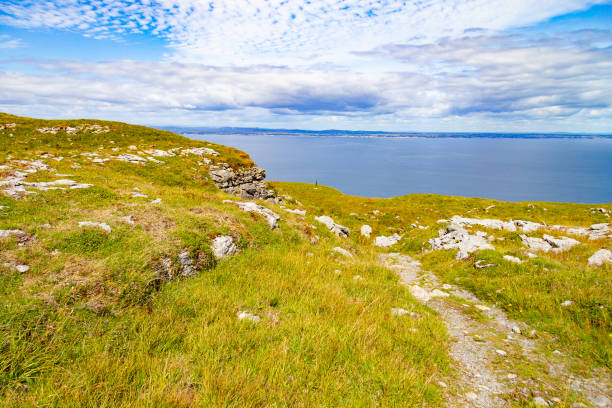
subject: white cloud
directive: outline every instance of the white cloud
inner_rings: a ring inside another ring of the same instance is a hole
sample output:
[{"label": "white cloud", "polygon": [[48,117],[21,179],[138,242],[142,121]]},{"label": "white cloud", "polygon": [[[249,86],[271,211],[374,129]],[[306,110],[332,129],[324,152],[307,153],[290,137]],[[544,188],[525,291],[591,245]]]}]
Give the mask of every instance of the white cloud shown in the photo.
[{"label": "white cloud", "polygon": [[0,49],[13,49],[18,48],[22,46],[22,42],[21,39],[10,37],[12,36],[6,35],[0,35]]},{"label": "white cloud", "polygon": [[40,76],[15,72],[0,73],[0,105],[11,111],[18,111],[22,105],[52,105],[60,109],[80,109],[80,116],[98,116],[98,111],[132,112],[133,118],[159,120],[161,112],[173,112],[184,121],[216,117],[222,118],[239,117],[250,120],[252,111],[264,118],[274,116],[304,120],[316,116],[341,118],[339,123],[384,123],[388,125],[428,123],[450,119],[456,123],[470,124],[477,118],[481,121],[517,122],[527,130],[536,125],[559,130],[587,130],[612,132],[612,49],[594,47],[591,41],[612,36],[609,32],[596,33],[584,31],[571,33],[572,43],[554,37],[482,36],[447,40],[421,45],[386,45],[359,57],[364,58],[396,60],[405,69],[395,72],[376,71],[361,73],[330,67],[315,69],[266,66],[227,67],[169,62],[118,61],[98,63],[86,63],[74,61],[54,61],[41,63],[35,68],[44,71]]},{"label": "white cloud", "polygon": [[35,1],[7,0],[0,3],[0,23],[28,28],[43,27],[78,30],[97,38],[118,38],[127,33],[150,32],[168,40],[175,52],[177,60],[219,65],[245,65],[267,63],[292,65],[309,61],[338,61],[353,51],[365,51],[392,41],[398,43],[435,41],[442,37],[456,37],[473,28],[497,30],[534,23],[551,17],[602,2],[597,0],[514,0],[435,0],[403,1],[357,0],[215,0],[94,0],[87,2],[77,2],[69,0],[39,0]]}]

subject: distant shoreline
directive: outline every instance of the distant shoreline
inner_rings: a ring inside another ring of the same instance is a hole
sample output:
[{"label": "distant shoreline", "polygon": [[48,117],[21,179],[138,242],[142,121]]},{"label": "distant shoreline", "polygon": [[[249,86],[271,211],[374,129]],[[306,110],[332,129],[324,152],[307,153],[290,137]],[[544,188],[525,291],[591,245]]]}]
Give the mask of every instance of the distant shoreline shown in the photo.
[{"label": "distant shoreline", "polygon": [[184,135],[225,135],[286,136],[338,137],[349,138],[404,138],[408,139],[417,138],[498,138],[531,139],[573,139],[612,138],[612,134],[585,134],[563,133],[507,133],[485,132],[389,132],[363,131],[327,130],[318,131],[291,129],[238,128],[220,127],[222,128],[198,127],[173,127],[157,127],[158,129],[167,130]]}]

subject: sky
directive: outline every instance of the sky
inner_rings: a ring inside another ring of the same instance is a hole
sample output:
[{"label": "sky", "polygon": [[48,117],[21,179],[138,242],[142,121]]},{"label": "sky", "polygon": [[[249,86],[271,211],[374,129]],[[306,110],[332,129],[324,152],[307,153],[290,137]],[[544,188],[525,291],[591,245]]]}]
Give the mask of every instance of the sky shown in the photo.
[{"label": "sky", "polygon": [[555,132],[612,134],[612,1],[558,0],[196,0],[0,0],[0,111],[19,115],[44,118],[95,118],[158,126],[190,126],[445,132]]}]

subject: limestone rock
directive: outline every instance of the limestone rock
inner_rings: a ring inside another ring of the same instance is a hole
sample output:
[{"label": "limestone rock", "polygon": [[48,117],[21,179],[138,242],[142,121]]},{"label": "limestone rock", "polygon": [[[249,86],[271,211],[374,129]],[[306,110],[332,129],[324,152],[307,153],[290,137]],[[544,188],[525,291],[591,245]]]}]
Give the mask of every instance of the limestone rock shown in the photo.
[{"label": "limestone rock", "polygon": [[543,235],[543,239],[551,245],[553,249],[553,252],[562,252],[570,249],[574,246],[581,243],[574,239],[565,237],[556,238],[547,234]]},{"label": "limestone rock", "polygon": [[420,314],[413,312],[407,310],[402,308],[392,308],[391,311],[391,315],[394,316],[404,316],[406,315],[410,317],[416,318],[420,318],[421,316]]},{"label": "limestone rock", "polygon": [[504,254],[503,259],[509,262],[520,264],[523,262],[522,260],[517,257],[516,257],[509,255],[505,255]]},{"label": "limestone rock", "polygon": [[492,219],[482,219],[466,218],[458,216],[453,216],[450,220],[451,223],[457,225],[465,227],[465,226],[478,225],[488,228],[500,230],[503,229],[510,231],[516,231],[516,227],[512,221],[506,222],[500,220]]},{"label": "limestone rock", "polygon": [[612,263],[612,251],[605,249],[600,249],[591,256],[588,260],[588,264],[592,266],[601,266],[605,263]]},{"label": "limestone rock", "polygon": [[104,223],[85,221],[80,221],[82,222],[78,222],[78,226],[81,227],[90,227],[99,228],[109,233],[111,232],[111,228],[108,224]]},{"label": "limestone rock", "polygon": [[375,240],[374,245],[380,247],[388,247],[393,245],[397,243],[402,237],[396,233],[391,236],[379,236],[375,238]]},{"label": "limestone rock", "polygon": [[305,216],[306,212],[306,210],[292,209],[288,209],[284,208],[283,210],[287,212],[296,214],[298,215]]},{"label": "limestone rock", "polygon": [[477,250],[488,249],[495,249],[485,238],[487,234],[479,231],[472,235],[466,230],[456,225],[450,225],[444,230],[439,230],[439,237],[431,239],[428,241],[431,246],[432,250],[449,249],[458,249],[459,251],[457,259],[461,259],[466,258],[468,254]]},{"label": "limestone rock", "polygon": [[237,250],[237,248],[233,241],[233,238],[230,236],[219,236],[214,238],[211,244],[211,248],[214,255],[216,259],[221,259],[234,254]]},{"label": "limestone rock", "polygon": [[363,225],[360,230],[362,236],[363,236],[369,239],[372,232],[372,228],[368,225]]},{"label": "limestone rock", "polygon": [[24,273],[28,271],[29,271],[30,267],[26,265],[16,265],[15,267],[16,271],[20,273]]},{"label": "limestone rock", "polygon": [[183,155],[190,154],[199,156],[210,155],[214,156],[218,156],[219,154],[218,152],[210,148],[202,147],[196,147],[198,148],[183,149],[181,152]]},{"label": "limestone rock", "polygon": [[513,222],[515,223],[515,225],[520,228],[523,232],[533,232],[538,230],[539,229],[544,227],[544,225],[539,223],[529,221],[517,220]]},{"label": "limestone rock", "polygon": [[127,154],[122,154],[115,157],[116,160],[124,161],[129,163],[136,164],[143,164],[147,162],[147,159],[137,155],[131,154],[129,154],[125,153]]},{"label": "limestone rock", "polygon": [[238,319],[241,320],[246,320],[255,323],[259,323],[261,319],[260,317],[247,311],[239,311],[237,315]]},{"label": "limestone rock", "polygon": [[14,230],[0,230],[0,238],[6,238],[12,236],[21,236],[25,235],[25,232],[21,230],[17,229],[12,229]]},{"label": "limestone rock", "polygon": [[335,252],[347,257],[352,258],[353,256],[350,252],[343,248],[339,247],[334,247],[332,250]]},{"label": "limestone rock", "polygon": [[528,237],[525,235],[520,235],[522,242],[526,246],[531,250],[536,251],[549,252],[552,248],[550,243],[541,238],[532,237]]},{"label": "limestone rock", "polygon": [[263,206],[257,204],[253,202],[241,202],[228,200],[224,200],[223,203],[228,203],[236,205],[243,211],[257,213],[263,215],[272,230],[277,227],[277,223],[280,218],[280,216],[271,210]]},{"label": "limestone rock", "polygon": [[349,234],[349,229],[345,227],[335,223],[331,217],[327,216],[319,216],[314,219],[325,225],[331,232],[340,237],[346,238]]},{"label": "limestone rock", "polygon": [[608,238],[612,238],[612,227],[607,223],[603,223],[599,224],[594,224],[587,228],[575,227],[571,227],[555,226],[561,229],[565,230],[566,233],[576,235],[583,235],[587,236],[590,240],[594,240]]},{"label": "limestone rock", "polygon": [[549,405],[547,401],[543,398],[538,396],[533,399],[533,404],[537,407],[548,407]]},{"label": "limestone rock", "polygon": [[190,251],[184,251],[178,254],[178,261],[182,269],[182,276],[187,277],[194,276],[197,272],[194,266],[194,262],[190,255]]}]

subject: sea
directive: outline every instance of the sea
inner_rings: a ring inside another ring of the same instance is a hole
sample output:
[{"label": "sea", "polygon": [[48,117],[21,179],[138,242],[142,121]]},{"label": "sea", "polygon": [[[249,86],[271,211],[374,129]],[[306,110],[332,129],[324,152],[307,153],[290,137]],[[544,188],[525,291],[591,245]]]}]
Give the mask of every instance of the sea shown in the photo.
[{"label": "sea", "polygon": [[429,193],[456,196],[486,198],[512,202],[533,201],[587,203],[612,203],[612,135],[472,134],[389,134],[333,131],[323,132],[282,131],[232,129],[173,129],[191,138],[234,147],[247,152],[258,166],[267,170],[267,180],[315,183],[333,187],[348,195],[383,198],[418,193]]}]

